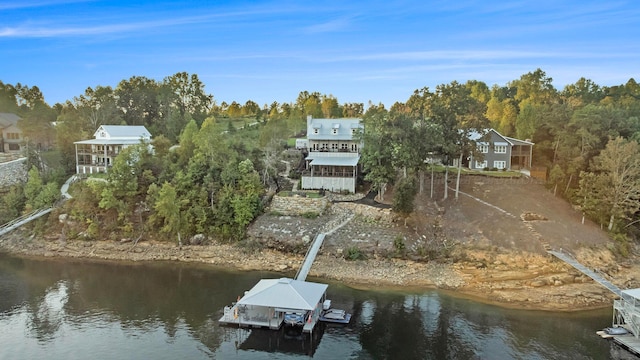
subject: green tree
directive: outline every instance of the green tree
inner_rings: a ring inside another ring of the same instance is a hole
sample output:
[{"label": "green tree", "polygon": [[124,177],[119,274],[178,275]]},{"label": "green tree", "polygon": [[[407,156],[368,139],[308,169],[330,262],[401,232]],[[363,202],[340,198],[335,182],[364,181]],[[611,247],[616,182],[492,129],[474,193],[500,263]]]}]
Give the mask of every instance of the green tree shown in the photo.
[{"label": "green tree", "polygon": [[59,188],[55,182],[44,183],[37,168],[34,166],[28,171],[28,179],[24,187],[24,195],[26,202],[26,211],[29,212],[43,207],[52,205],[60,196]]},{"label": "green tree", "polygon": [[[155,211],[155,215],[162,220],[162,226],[160,232],[167,234],[176,236],[178,245],[182,247],[182,241],[181,234],[184,228],[184,224],[181,207],[185,202],[178,199],[176,188],[166,181],[159,190],[153,207]],[[153,193],[156,188],[150,188],[148,193]]]},{"label": "green tree", "polygon": [[409,215],[414,211],[414,201],[417,191],[415,178],[411,177],[407,177],[399,180],[394,189],[394,196],[392,204],[392,209],[403,217],[405,226]]},{"label": "green tree", "polygon": [[159,118],[159,108],[158,97],[160,88],[158,83],[154,80],[139,76],[134,76],[127,80],[122,80],[117,86],[115,90],[115,94],[117,101],[117,105],[122,112],[122,117],[127,125],[144,125],[152,129]]},{"label": "green tree", "polygon": [[366,144],[361,151],[361,161],[365,175],[365,180],[369,181],[373,184],[373,189],[377,191],[379,199],[384,200],[384,194],[387,184],[394,182],[396,172],[393,165],[392,144],[390,135],[391,131],[391,126],[388,112],[382,104],[377,105],[371,105],[368,109],[363,118],[364,132],[357,135]]},{"label": "green tree", "polygon": [[90,133],[95,132],[100,125],[119,125],[122,121],[122,113],[117,104],[116,95],[113,89],[110,87],[97,86],[94,90],[90,86],[85,90],[84,94],[74,98],[74,106],[85,121],[82,125],[82,129]]},{"label": "green tree", "polygon": [[593,160],[592,172],[583,173],[581,180],[581,194],[583,198],[583,205],[586,211],[593,213],[601,212],[609,218],[608,229],[612,232],[616,223],[624,219],[628,219],[640,209],[640,148],[635,141],[628,141],[619,137],[609,141],[605,149],[597,156]]}]

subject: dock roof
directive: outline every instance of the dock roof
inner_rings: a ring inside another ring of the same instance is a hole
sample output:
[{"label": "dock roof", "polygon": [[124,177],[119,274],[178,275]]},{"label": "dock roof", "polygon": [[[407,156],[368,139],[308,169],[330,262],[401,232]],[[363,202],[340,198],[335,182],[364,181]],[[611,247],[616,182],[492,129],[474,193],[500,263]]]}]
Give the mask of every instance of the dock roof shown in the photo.
[{"label": "dock roof", "polygon": [[324,284],[302,281],[286,278],[278,279],[262,279],[238,301],[237,305],[251,305],[296,310],[313,310],[321,300],[326,291],[328,285]]}]

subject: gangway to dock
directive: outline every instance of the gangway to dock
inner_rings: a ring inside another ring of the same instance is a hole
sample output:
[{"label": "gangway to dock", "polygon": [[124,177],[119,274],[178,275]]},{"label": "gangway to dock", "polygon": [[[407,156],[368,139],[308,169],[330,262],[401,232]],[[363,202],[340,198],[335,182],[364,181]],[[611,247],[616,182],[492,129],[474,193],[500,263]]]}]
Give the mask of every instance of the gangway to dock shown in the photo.
[{"label": "gangway to dock", "polygon": [[326,235],[323,233],[319,233],[314,239],[313,243],[309,248],[306,254],[302,265],[299,269],[295,277],[295,280],[305,281],[308,274],[320,248],[322,246],[324,239]]},{"label": "gangway to dock", "polygon": [[554,256],[577,269],[578,270],[603,286],[618,296],[621,296],[621,289],[607,280],[597,273],[581,264],[570,255],[564,252],[560,251],[561,252],[549,250],[548,253]]},{"label": "gangway to dock", "polygon": [[29,222],[51,212],[53,209],[53,207],[45,207],[47,208],[42,208],[34,211],[30,213],[19,217],[1,226],[0,227],[0,236],[1,236]]}]

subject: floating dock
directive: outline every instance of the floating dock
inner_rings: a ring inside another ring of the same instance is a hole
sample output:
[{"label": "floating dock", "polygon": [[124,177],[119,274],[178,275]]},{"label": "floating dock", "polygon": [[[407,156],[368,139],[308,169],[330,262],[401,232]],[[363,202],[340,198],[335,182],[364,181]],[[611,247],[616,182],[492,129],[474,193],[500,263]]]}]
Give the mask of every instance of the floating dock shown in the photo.
[{"label": "floating dock", "polygon": [[283,325],[285,314],[292,313],[303,314],[304,322],[301,330],[306,333],[311,333],[315,327],[323,308],[323,303],[326,299],[326,290],[329,285],[284,278],[280,279],[262,279],[254,287],[248,291],[233,304],[224,308],[223,315],[219,320],[219,324],[242,327],[265,328],[275,330],[280,329]]}]

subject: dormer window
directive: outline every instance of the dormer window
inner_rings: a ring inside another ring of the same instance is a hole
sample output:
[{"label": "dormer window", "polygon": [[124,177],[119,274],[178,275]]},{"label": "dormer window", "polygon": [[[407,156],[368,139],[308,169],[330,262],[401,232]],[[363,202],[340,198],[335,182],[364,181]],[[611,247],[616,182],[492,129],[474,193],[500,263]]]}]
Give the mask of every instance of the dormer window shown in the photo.
[{"label": "dormer window", "polygon": [[332,129],[332,133],[333,135],[337,135],[338,133],[338,129],[340,128],[340,124],[336,124],[338,123],[334,124],[333,123]]},{"label": "dormer window", "polygon": [[314,128],[313,130],[313,134],[317,135],[318,133],[319,135],[319,129],[318,128]]}]

